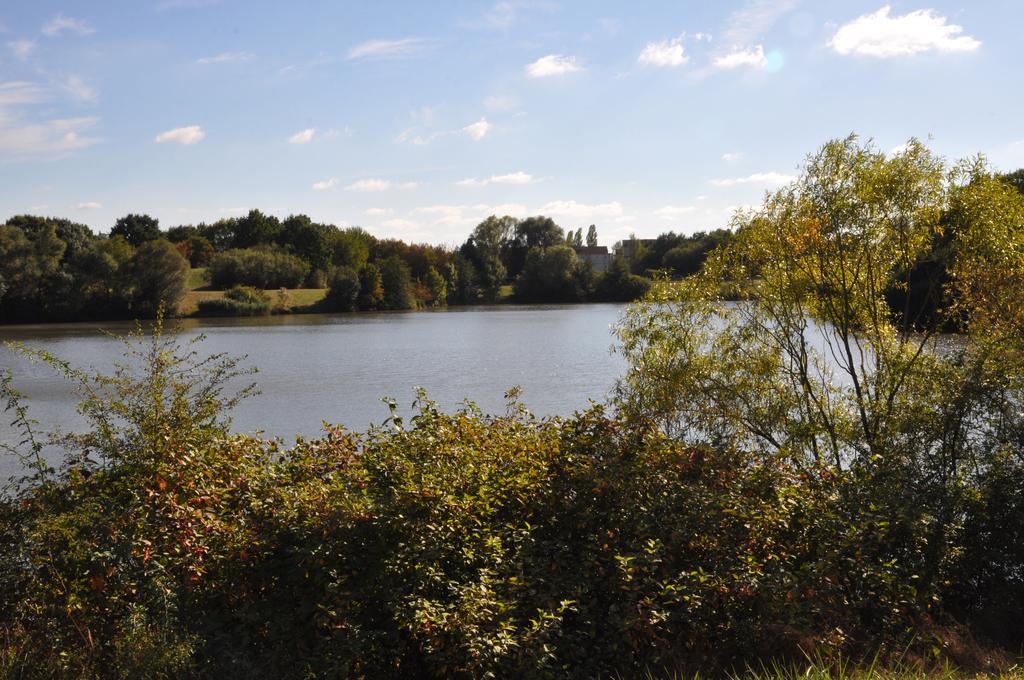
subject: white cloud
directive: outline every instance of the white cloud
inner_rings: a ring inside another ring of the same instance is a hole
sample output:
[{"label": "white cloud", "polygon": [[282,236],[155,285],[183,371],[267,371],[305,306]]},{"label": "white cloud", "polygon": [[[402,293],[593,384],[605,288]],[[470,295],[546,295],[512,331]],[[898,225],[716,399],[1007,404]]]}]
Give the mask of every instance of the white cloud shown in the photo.
[{"label": "white cloud", "polygon": [[48,157],[58,156],[71,151],[87,147],[97,143],[98,139],[85,136],[84,132],[98,122],[97,118],[89,117],[43,120],[27,120],[21,107],[47,101],[51,94],[39,84],[25,81],[0,82],[0,155],[15,158]]},{"label": "white cloud", "polygon": [[861,16],[841,26],[828,43],[837,53],[845,55],[853,54],[884,58],[911,55],[928,51],[951,52],[975,51],[982,44],[976,38],[960,34],[964,31],[961,26],[947,23],[947,19],[930,9],[913,11],[901,16],[890,16],[891,7],[887,5],[873,13]]},{"label": "white cloud", "polygon": [[373,59],[396,58],[408,56],[420,50],[423,46],[425,41],[419,38],[409,38],[394,40],[372,40],[364,42],[351,48],[347,56],[348,60],[365,59]]},{"label": "white cloud", "polygon": [[94,88],[87,83],[79,76],[71,75],[73,76],[66,77],[60,86],[74,98],[84,102],[93,102],[97,100],[98,95]]},{"label": "white cloud", "polygon": [[699,41],[707,42],[711,42],[713,38],[710,33],[701,32],[697,32],[693,36],[695,40]]},{"label": "white cloud", "polygon": [[241,62],[250,60],[254,58],[253,54],[246,52],[223,52],[218,54],[197,59],[197,64],[205,65],[218,63]]},{"label": "white cloud", "polygon": [[757,68],[765,68],[768,64],[762,45],[757,45],[751,48],[734,48],[733,51],[715,58],[713,61],[713,65],[718,68],[729,69],[746,66]]},{"label": "white cloud", "polygon": [[675,39],[648,43],[638,57],[638,62],[642,64],[661,67],[677,67],[686,64],[689,60],[682,45],[682,36]]},{"label": "white cloud", "polygon": [[895,156],[900,155],[904,153],[909,149],[910,145],[909,143],[903,143],[892,148],[889,152],[889,156]]},{"label": "white cloud", "polygon": [[742,157],[742,153],[738,152],[729,152],[722,154],[722,160],[728,162],[733,162],[740,159]]},{"label": "white cloud", "polygon": [[409,230],[419,228],[419,223],[414,221],[400,218],[394,218],[381,223],[382,227],[399,230]]},{"label": "white cloud", "polygon": [[394,211],[390,208],[369,208],[364,211],[364,214],[371,217],[377,217],[391,215]]},{"label": "white cloud", "polygon": [[312,188],[313,190],[320,191],[329,189],[335,186],[338,182],[337,178],[331,177],[331,178],[313,183]]},{"label": "white cloud", "polygon": [[655,210],[654,209],[653,214],[661,219],[670,220],[676,219],[686,214],[694,212],[696,208],[692,206],[665,206]]},{"label": "white cloud", "polygon": [[159,143],[171,142],[186,145],[191,145],[200,141],[205,137],[205,133],[199,125],[191,125],[172,129],[161,133],[156,136],[154,142]]},{"label": "white cloud", "polygon": [[482,187],[491,184],[518,185],[529,184],[536,181],[532,175],[521,171],[500,175],[495,175],[488,178],[481,179],[473,178],[457,181],[455,184],[462,187]]},{"label": "white cloud", "polygon": [[362,192],[380,192],[392,189],[410,190],[419,187],[418,182],[411,182],[395,183],[388,180],[376,179],[363,179],[355,182],[345,187],[345,191]]},{"label": "white cloud", "polygon": [[491,128],[492,126],[485,118],[481,118],[480,120],[462,128],[463,133],[464,132],[475,141],[479,141],[485,137]]},{"label": "white cloud", "polygon": [[491,205],[485,204],[463,205],[448,205],[441,204],[417,207],[412,212],[418,215],[432,216],[431,226],[462,227],[475,225],[490,215],[501,215],[524,216],[528,213],[526,206],[519,204],[507,204]]},{"label": "white cloud", "polygon": [[37,46],[35,41],[27,39],[21,39],[6,43],[8,47],[18,60],[24,61],[28,59],[35,50]]},{"label": "white cloud", "polygon": [[759,42],[781,17],[796,7],[800,0],[747,0],[743,7],[732,12],[725,28],[723,42],[728,45],[747,45]]},{"label": "white cloud", "polygon": [[59,36],[65,32],[71,32],[80,35],[87,35],[95,33],[95,29],[90,26],[85,20],[67,17],[60,13],[43,25],[40,32],[49,37],[55,37]]},{"label": "white cloud", "polygon": [[103,208],[102,203],[94,201],[83,202],[77,203],[74,207],[80,210],[93,210]]},{"label": "white cloud", "polygon": [[315,128],[308,128],[292,135],[288,139],[289,143],[298,145],[307,144],[311,142],[316,132]]},{"label": "white cloud", "polygon": [[762,172],[743,177],[718,179],[714,179],[709,182],[716,187],[727,187],[748,184],[752,184],[766,186],[780,186],[796,180],[797,178],[793,176],[776,172]]},{"label": "white cloud", "polygon": [[574,200],[557,200],[546,203],[539,210],[539,214],[582,220],[600,218],[611,218],[623,216],[624,212],[622,204],[617,201],[600,204],[587,204],[579,203]]},{"label": "white cloud", "polygon": [[582,67],[578,64],[575,57],[555,54],[545,56],[526,66],[526,74],[531,78],[538,78],[562,75],[582,71]]},{"label": "white cloud", "polygon": [[485,108],[491,111],[499,112],[512,110],[519,104],[515,97],[507,95],[493,95],[486,98],[483,103]]}]

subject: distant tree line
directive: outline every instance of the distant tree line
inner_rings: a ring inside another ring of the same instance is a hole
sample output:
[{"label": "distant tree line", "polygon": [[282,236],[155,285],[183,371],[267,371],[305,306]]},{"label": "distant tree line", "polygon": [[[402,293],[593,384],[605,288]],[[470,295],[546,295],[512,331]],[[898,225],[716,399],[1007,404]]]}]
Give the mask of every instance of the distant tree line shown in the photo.
[{"label": "distant tree line", "polygon": [[[629,239],[618,244],[604,271],[598,271],[576,251],[598,245],[597,226],[565,230],[549,217],[490,216],[475,227],[461,246],[454,248],[377,238],[358,227],[343,228],[316,222],[303,214],[282,219],[253,209],[244,216],[162,230],[157,218],[133,213],[118,219],[107,236],[94,234],[87,226],[61,218],[17,215],[0,226],[0,322],[18,322],[152,317],[161,303],[173,314],[186,294],[189,269],[204,269],[208,288],[227,291],[239,287],[232,298],[202,301],[201,314],[252,314],[275,308],[263,290],[313,288],[328,289],[321,308],[334,311],[391,310],[497,302],[509,298],[524,302],[632,301],[645,293],[654,277],[682,278],[698,273],[710,252],[730,239],[732,232],[723,229],[686,235],[668,231],[653,239]],[[895,311],[913,309],[915,316],[924,316],[938,303],[948,277],[949,246],[937,235],[929,253],[916,264],[907,289],[889,291],[890,303]],[[1000,177],[1024,192],[1024,169]]]}]

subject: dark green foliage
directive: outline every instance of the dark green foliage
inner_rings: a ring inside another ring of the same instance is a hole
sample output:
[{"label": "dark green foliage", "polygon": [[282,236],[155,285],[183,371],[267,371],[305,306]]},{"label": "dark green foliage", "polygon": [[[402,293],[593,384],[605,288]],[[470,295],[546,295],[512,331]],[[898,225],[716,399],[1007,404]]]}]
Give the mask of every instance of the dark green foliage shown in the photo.
[{"label": "dark green foliage", "polygon": [[258,210],[250,210],[246,216],[237,220],[234,224],[234,230],[232,244],[232,248],[245,248],[272,243],[282,231],[282,224],[276,217],[264,214]]},{"label": "dark green foliage", "polygon": [[148,215],[142,214],[130,214],[118,219],[110,232],[110,236],[123,236],[132,246],[138,246],[147,241],[158,239],[162,237],[158,220]]},{"label": "dark green foliage", "polygon": [[550,218],[541,216],[533,216],[516,223],[511,237],[506,237],[502,247],[502,259],[505,266],[508,278],[514,280],[522,271],[525,264],[527,253],[533,248],[546,248],[563,244],[564,238],[562,229]]},{"label": "dark green foliage", "polygon": [[159,309],[176,310],[185,294],[188,263],[173,244],[163,239],[145,241],[136,249],[135,253],[125,266],[122,275],[125,279],[125,293],[132,314],[139,318],[154,317]]},{"label": "dark green foliage", "polygon": [[589,225],[588,231],[586,237],[586,245],[589,247],[595,247],[598,245],[598,241],[596,225]]},{"label": "dark green foliage", "polygon": [[325,271],[330,267],[334,255],[335,239],[337,231],[334,227],[313,222],[306,215],[293,215],[286,219],[281,226],[280,232],[277,238],[278,242],[310,265],[313,270]]},{"label": "dark green foliage", "polygon": [[186,255],[192,267],[205,267],[211,262],[215,254],[212,243],[207,239],[201,236],[192,236],[184,241],[187,253]]},{"label": "dark green foliage", "polygon": [[999,176],[1001,180],[1010,184],[1015,187],[1019,191],[1024,193],[1024,168],[1011,172]]},{"label": "dark green foliage", "polygon": [[476,283],[480,290],[480,294],[486,302],[497,300],[501,285],[505,282],[507,272],[501,257],[503,246],[513,235],[518,222],[512,217],[499,217],[492,215],[477,226],[460,250],[461,255],[473,265],[476,276]]},{"label": "dark green foliage", "polygon": [[408,265],[397,256],[392,256],[380,262],[380,275],[383,292],[382,304],[385,309],[392,310],[402,310],[414,308],[414,304],[410,289],[412,285],[411,275]]},{"label": "dark green foliage", "polygon": [[698,232],[690,236],[669,232],[661,235],[651,244],[642,248],[632,263],[633,273],[644,274],[650,271],[663,270],[676,279],[697,274],[710,252],[727,240],[730,232],[724,228],[710,232]]},{"label": "dark green foliage", "polygon": [[235,286],[225,292],[224,298],[205,299],[197,302],[199,316],[258,316],[270,314],[271,310],[271,299],[264,291],[248,286]]},{"label": "dark green foliage", "polygon": [[384,291],[380,269],[376,264],[368,263],[359,271],[359,285],[358,308],[365,310],[376,310],[383,304]]},{"label": "dark green foliage", "polygon": [[649,289],[651,284],[650,280],[630,273],[629,269],[622,257],[615,257],[607,270],[598,277],[593,295],[593,299],[604,302],[630,302],[639,299],[645,295]]},{"label": "dark green foliage", "polygon": [[360,293],[360,281],[358,272],[348,267],[342,267],[336,270],[331,280],[328,293],[325,299],[326,306],[333,311],[351,312],[358,309]]},{"label": "dark green foliage", "polygon": [[584,300],[588,293],[591,274],[590,269],[579,261],[573,249],[567,246],[555,246],[544,249],[537,248],[530,251],[527,256],[523,271],[516,281],[515,293],[518,300],[533,302],[572,302]]},{"label": "dark green foliage", "polygon": [[448,292],[448,285],[445,279],[435,268],[431,267],[427,272],[425,277],[424,284],[429,292],[430,298],[430,304],[435,307],[442,307],[447,304]]},{"label": "dark green foliage", "polygon": [[253,286],[261,289],[280,288],[298,288],[302,286],[310,272],[310,266],[298,257],[270,248],[252,248],[241,250],[230,250],[216,255],[210,263],[209,268],[212,285],[216,288],[227,288],[237,284]]}]

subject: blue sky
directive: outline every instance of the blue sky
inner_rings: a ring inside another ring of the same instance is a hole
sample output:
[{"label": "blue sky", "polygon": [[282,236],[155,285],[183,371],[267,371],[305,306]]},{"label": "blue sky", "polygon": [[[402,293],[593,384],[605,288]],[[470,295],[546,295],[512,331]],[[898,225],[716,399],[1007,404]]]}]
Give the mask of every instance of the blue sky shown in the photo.
[{"label": "blue sky", "polygon": [[597,223],[601,242],[725,226],[733,208],[758,202],[763,193],[795,175],[804,156],[828,139],[856,132],[889,151],[914,135],[951,159],[982,152],[998,170],[1024,166],[1024,93],[1019,31],[1024,22],[1021,0],[890,2],[847,0],[739,0],[731,2],[360,2],[229,0],[13,0],[0,7],[0,218],[23,212],[70,217],[103,232],[128,211],[152,213],[164,227],[234,216],[252,207],[283,216],[300,212],[337,225],[360,225],[377,235],[455,245],[488,213],[549,214],[567,229]]}]

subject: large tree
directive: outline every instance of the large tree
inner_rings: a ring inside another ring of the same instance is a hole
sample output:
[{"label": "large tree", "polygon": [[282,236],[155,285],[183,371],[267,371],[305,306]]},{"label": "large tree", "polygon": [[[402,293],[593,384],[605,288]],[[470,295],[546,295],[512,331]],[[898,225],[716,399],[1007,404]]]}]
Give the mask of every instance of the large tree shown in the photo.
[{"label": "large tree", "polygon": [[161,306],[168,315],[175,315],[186,291],[188,262],[170,241],[161,239],[148,241],[142,244],[122,269],[125,291],[131,307],[131,314],[140,317],[154,316]]},{"label": "large tree", "polygon": [[[1024,461],[1024,206],[1024,197],[973,159],[950,168],[916,140],[894,157],[852,137],[831,142],[811,156],[797,182],[769,195],[761,207],[735,216],[735,236],[710,256],[699,277],[657,285],[645,304],[633,308],[621,331],[625,354],[632,367],[622,384],[622,407],[627,413],[654,418],[671,435],[697,447],[710,441],[789,465],[798,472],[860,480],[863,497],[849,499],[857,531],[874,532],[880,550],[900,566],[901,577],[930,593],[958,557],[945,549],[973,500],[967,491],[989,472]],[[893,315],[887,295],[892,287],[907,287],[912,266],[932,248],[937,233],[951,242],[950,278],[935,314],[920,318],[909,310]],[[939,335],[949,319],[963,331],[955,340]],[[993,535],[984,551],[1017,550]]]},{"label": "large tree", "polygon": [[562,244],[564,240],[563,230],[550,218],[542,216],[532,216],[517,223],[510,237],[507,237],[503,249],[503,261],[506,267],[508,278],[514,280],[521,272],[525,263],[527,253],[533,248],[546,248]]},{"label": "large tree", "polygon": [[159,223],[157,219],[145,214],[129,214],[118,219],[110,232],[110,236],[123,236],[132,246],[138,246],[147,241],[161,238]]},{"label": "large tree", "polygon": [[491,302],[497,298],[506,277],[506,270],[501,258],[503,244],[513,235],[517,221],[512,216],[499,217],[492,215],[477,226],[461,249],[461,253],[474,264],[482,296]]}]

